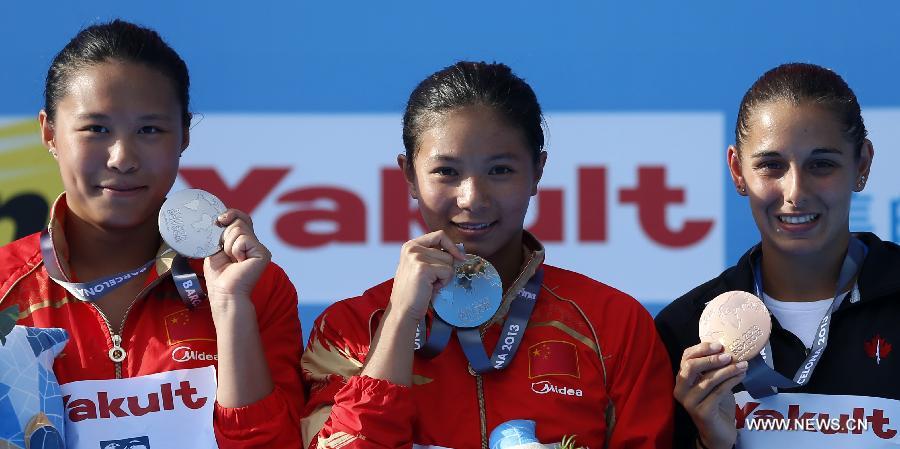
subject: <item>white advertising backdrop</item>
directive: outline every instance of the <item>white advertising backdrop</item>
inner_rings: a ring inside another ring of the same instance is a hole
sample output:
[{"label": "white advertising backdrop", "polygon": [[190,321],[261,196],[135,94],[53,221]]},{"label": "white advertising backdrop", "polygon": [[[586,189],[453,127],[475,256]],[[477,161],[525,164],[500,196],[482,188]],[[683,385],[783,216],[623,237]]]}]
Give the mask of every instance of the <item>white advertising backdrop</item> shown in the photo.
[{"label": "white advertising backdrop", "polygon": [[[723,202],[724,115],[712,113],[552,113],[548,115],[549,156],[538,201],[534,200],[525,224],[537,225],[552,264],[575,270],[619,288],[644,301],[668,301],[721,270],[724,262]],[[207,115],[192,130],[192,143],[182,161],[182,174],[173,189],[190,187],[205,188],[220,196],[229,205],[252,210],[256,231],[297,285],[303,303],[327,303],[360,293],[366,288],[392,276],[396,266],[399,243],[423,232],[402,208],[414,209],[396,169],[396,155],[403,152],[399,114],[341,115]]]}]

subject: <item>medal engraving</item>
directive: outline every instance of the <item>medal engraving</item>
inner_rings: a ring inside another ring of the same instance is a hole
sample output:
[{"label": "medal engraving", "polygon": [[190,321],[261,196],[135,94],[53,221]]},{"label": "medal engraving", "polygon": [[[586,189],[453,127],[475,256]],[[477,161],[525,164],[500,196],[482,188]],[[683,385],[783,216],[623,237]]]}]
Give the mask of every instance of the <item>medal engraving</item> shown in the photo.
[{"label": "medal engraving", "polygon": [[218,198],[207,192],[197,189],[188,189],[174,193],[167,198],[160,211],[158,222],[161,236],[168,245],[178,253],[191,258],[204,258],[216,253],[221,249],[221,237],[224,230],[216,224],[216,217],[225,211],[226,207]]},{"label": "medal engraving", "polygon": [[456,276],[449,284],[440,290],[434,299],[433,306],[436,313],[445,321],[453,326],[463,328],[476,327],[488,321],[496,312],[502,300],[502,283],[496,269],[488,262],[479,256],[467,255],[467,261],[455,265]]},{"label": "medal engraving", "polygon": [[699,335],[701,342],[718,342],[725,347],[725,352],[730,353],[736,362],[752,359],[765,347],[771,332],[771,323],[769,312],[762,301],[754,295],[741,291],[731,291],[719,295],[707,304],[699,321]]}]

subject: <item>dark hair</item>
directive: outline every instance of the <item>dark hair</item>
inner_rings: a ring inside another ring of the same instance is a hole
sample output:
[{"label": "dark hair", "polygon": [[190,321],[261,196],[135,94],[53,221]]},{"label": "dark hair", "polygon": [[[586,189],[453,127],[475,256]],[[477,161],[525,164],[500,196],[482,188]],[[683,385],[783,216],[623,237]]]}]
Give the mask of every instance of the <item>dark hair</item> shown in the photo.
[{"label": "dark hair", "polygon": [[795,105],[812,104],[821,106],[833,112],[844,126],[843,133],[846,140],[854,144],[857,159],[867,135],[856,96],[844,80],[836,73],[829,69],[817,65],[805,63],[787,63],[769,70],[758,79],[745,94],[740,105],[735,131],[735,140],[738,151],[748,137],[752,112],[760,105],[778,100],[790,102]]},{"label": "dark hair", "polygon": [[143,64],[162,73],[172,81],[174,90],[182,109],[182,122],[185,127],[189,126],[191,118],[189,110],[189,78],[187,66],[177,53],[164,41],[156,31],[128,22],[117,19],[110,22],[93,25],[82,30],[54,57],[47,74],[44,93],[45,101],[44,109],[50,121],[54,121],[57,104],[67,93],[67,84],[70,77],[80,69],[111,60],[116,60]]},{"label": "dark hair", "polygon": [[510,124],[521,129],[536,163],[544,147],[543,116],[534,91],[523,79],[514,74],[508,65],[497,63],[460,61],[429,76],[418,85],[410,95],[403,118],[403,140],[407,159],[411,161],[415,155],[418,139],[423,132],[436,125],[442,115],[462,107],[477,105],[489,107],[502,116]]}]

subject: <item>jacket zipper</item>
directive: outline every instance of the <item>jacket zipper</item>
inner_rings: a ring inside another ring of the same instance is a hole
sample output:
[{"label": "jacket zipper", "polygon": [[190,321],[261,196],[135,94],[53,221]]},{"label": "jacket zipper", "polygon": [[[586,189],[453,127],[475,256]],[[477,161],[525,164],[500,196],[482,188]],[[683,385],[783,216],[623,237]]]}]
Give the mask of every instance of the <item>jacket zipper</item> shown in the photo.
[{"label": "jacket zipper", "polygon": [[130,311],[138,300],[144,296],[150,289],[157,285],[162,277],[158,277],[139,292],[129,305],[124,314],[117,332],[114,332],[110,321],[103,311],[93,302],[88,303],[98,312],[106,325],[111,339],[112,345],[108,352],[108,356],[114,364],[116,379],[122,379],[122,363],[128,354],[121,345],[123,340],[122,333]]},{"label": "jacket zipper", "polygon": [[480,429],[481,433],[481,449],[488,449],[488,441],[486,417],[486,410],[484,396],[483,380],[481,375],[473,373],[475,377],[477,390],[477,394],[479,406]]},{"label": "jacket zipper", "polygon": [[[112,345],[107,354],[114,363],[115,369],[116,379],[122,379],[121,370],[121,361],[124,360],[125,352],[121,345],[121,336],[113,332],[112,327],[108,318],[96,304],[92,302],[88,303],[96,310],[103,320],[106,325],[112,341]],[[114,354],[121,354],[121,358],[114,357]]]},{"label": "jacket zipper", "polygon": [[[476,383],[477,395],[479,407],[479,412],[481,439],[481,449],[489,449],[489,442],[487,426],[486,409],[484,395],[483,379],[481,375],[474,372],[470,364],[468,368],[469,373],[475,377]],[[490,322],[479,331],[483,339],[488,327],[493,323]],[[523,271],[516,279],[512,285],[516,285],[524,273]],[[532,254],[525,266],[529,266],[534,258],[534,254]],[[504,295],[510,293],[505,291]]]}]

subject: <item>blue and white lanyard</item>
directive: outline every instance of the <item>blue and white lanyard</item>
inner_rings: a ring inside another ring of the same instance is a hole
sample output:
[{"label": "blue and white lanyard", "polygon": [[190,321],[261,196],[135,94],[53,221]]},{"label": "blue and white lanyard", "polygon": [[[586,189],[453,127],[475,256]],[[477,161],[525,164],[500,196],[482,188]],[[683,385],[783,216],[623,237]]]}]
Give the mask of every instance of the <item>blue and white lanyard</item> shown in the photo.
[{"label": "blue and white lanyard", "polygon": [[[760,354],[748,361],[748,367],[746,376],[742,383],[752,397],[756,399],[773,395],[777,393],[777,388],[794,388],[802,386],[808,383],[827,346],[830,329],[832,314],[839,309],[844,300],[848,295],[842,295],[840,290],[858,274],[867,253],[868,249],[862,242],[855,237],[851,237],[849,241],[848,250],[843,262],[831,306],[819,325],[811,348],[808,355],[791,380],[774,369],[771,346],[768,342]],[[760,260],[758,255],[753,262],[753,270],[756,293],[761,299],[763,295],[763,287]]]},{"label": "blue and white lanyard", "polygon": [[[46,270],[50,278],[65,289],[77,299],[87,302],[95,302],[110,292],[147,271],[156,262],[157,258],[152,259],[138,268],[118,273],[99,279],[87,282],[69,282],[64,274],[50,235],[47,229],[43,229],[40,238],[41,252]],[[190,267],[186,259],[180,255],[175,255],[172,262],[171,269],[173,280],[182,300],[188,308],[192,309],[201,303],[205,295],[197,275]]]}]

